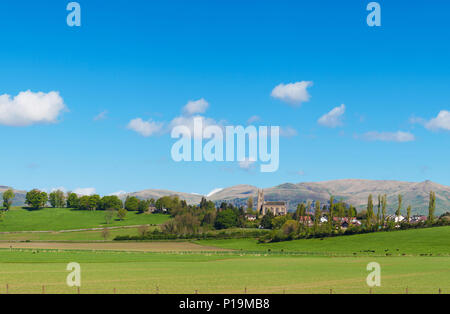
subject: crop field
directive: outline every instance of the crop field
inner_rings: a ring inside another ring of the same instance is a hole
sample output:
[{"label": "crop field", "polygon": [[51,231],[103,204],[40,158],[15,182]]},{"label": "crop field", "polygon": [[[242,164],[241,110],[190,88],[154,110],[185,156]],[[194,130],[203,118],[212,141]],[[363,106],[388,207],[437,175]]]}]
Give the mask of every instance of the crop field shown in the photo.
[{"label": "crop field", "polygon": [[137,212],[128,212],[126,217],[123,221],[119,221],[116,216],[107,226],[104,211],[81,211],[64,208],[46,208],[38,210],[31,210],[19,208],[15,208],[5,214],[4,221],[0,223],[0,232],[25,231],[54,231],[80,229],[97,228],[104,226],[112,227],[119,226],[128,226],[149,224],[156,225],[163,223],[170,218],[168,215],[156,214],[145,215]]},{"label": "crop field", "polygon": [[66,265],[70,262],[80,262],[82,280],[80,293],[222,293],[259,293],[263,294],[280,293],[330,293],[330,289],[335,293],[370,293],[366,283],[367,272],[365,266],[370,262],[377,262],[381,265],[382,285],[373,289],[372,293],[405,293],[407,287],[409,293],[438,293],[440,288],[443,294],[450,292],[450,257],[362,257],[354,258],[306,257],[274,255],[266,256],[262,255],[229,253],[199,254],[178,254],[130,252],[27,250],[4,250],[0,251],[0,293],[10,293],[77,293],[76,289],[66,286]]}]

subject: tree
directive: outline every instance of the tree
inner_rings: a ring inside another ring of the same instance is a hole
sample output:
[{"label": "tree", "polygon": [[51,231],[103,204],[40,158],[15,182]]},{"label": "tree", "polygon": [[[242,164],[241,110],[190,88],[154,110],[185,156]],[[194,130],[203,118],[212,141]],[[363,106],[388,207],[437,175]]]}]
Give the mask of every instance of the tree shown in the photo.
[{"label": "tree", "polygon": [[369,228],[372,224],[372,220],[374,215],[373,206],[373,197],[371,193],[368,198],[367,213],[367,226],[369,226]]},{"label": "tree", "polygon": [[110,224],[111,223],[115,213],[115,210],[113,209],[107,209],[105,212],[105,218],[106,224]]},{"label": "tree", "polygon": [[315,204],[315,216],[314,225],[314,229],[317,233],[319,223],[321,216],[321,214],[320,201],[316,201]]},{"label": "tree", "polygon": [[65,199],[64,192],[58,190],[50,193],[49,198],[50,205],[54,208],[63,208],[65,205]]},{"label": "tree", "polygon": [[248,200],[247,201],[247,209],[248,211],[252,211],[254,206],[253,201],[253,197],[250,196]]},{"label": "tree", "polygon": [[124,220],[127,214],[127,210],[123,208],[119,209],[117,213],[119,220],[122,220],[120,221]]},{"label": "tree", "polygon": [[25,203],[29,206],[34,209],[39,209],[45,207],[46,204],[48,200],[48,194],[37,189],[33,189],[33,190],[28,192],[26,195],[26,199]]},{"label": "tree", "polygon": [[122,208],[123,206],[123,204],[119,197],[115,195],[111,196],[104,196],[101,200],[99,205],[99,209],[102,210],[118,210]]},{"label": "tree", "polygon": [[79,208],[79,199],[77,194],[75,193],[68,193],[66,204],[67,208],[70,208],[75,209]]},{"label": "tree", "polygon": [[377,219],[377,224],[380,224],[381,216],[381,209],[382,197],[379,193],[378,198],[378,204]]},{"label": "tree", "polygon": [[11,189],[9,189],[3,193],[3,206],[7,212],[8,211],[9,211],[12,205],[13,201],[15,197],[14,191]]},{"label": "tree", "polygon": [[385,193],[382,197],[382,225],[384,225],[386,220],[387,210],[387,196]]},{"label": "tree", "polygon": [[106,228],[103,228],[102,232],[102,236],[106,242],[107,239],[110,235],[109,229],[105,227]]},{"label": "tree", "polygon": [[151,201],[149,200],[140,200],[138,206],[138,210],[140,213],[144,213],[148,211],[150,207],[151,203]]},{"label": "tree", "polygon": [[217,214],[216,219],[214,224],[215,228],[219,230],[224,229],[233,228],[231,227],[236,227],[238,222],[238,216],[236,212],[230,209],[226,209],[226,210],[221,211]]},{"label": "tree", "polygon": [[398,207],[396,212],[396,216],[399,217],[401,216],[402,203],[402,199],[403,199],[401,194],[399,194],[398,197]]},{"label": "tree", "polygon": [[409,223],[411,219],[411,212],[412,208],[410,204],[407,208],[407,222]]},{"label": "tree", "polygon": [[261,221],[261,224],[262,228],[267,229],[271,229],[273,228],[273,224],[274,214],[270,211],[268,211],[263,217]]},{"label": "tree", "polygon": [[139,202],[140,202],[138,198],[133,196],[128,196],[126,199],[124,208],[128,210],[129,211],[138,211],[139,209]]},{"label": "tree", "polygon": [[92,195],[90,196],[89,197],[89,210],[93,210],[94,211],[98,209],[100,205],[101,199],[99,195]]},{"label": "tree", "polygon": [[429,222],[433,222],[434,220],[434,216],[436,204],[436,196],[435,192],[431,191],[430,194],[429,207],[429,211],[428,218]]}]

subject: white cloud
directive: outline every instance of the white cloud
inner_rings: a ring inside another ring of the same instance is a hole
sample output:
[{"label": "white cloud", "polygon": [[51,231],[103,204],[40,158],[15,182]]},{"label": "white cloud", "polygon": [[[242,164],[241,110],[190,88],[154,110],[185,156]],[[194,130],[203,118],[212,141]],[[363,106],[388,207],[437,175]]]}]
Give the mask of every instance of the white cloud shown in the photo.
[{"label": "white cloud", "polygon": [[9,94],[0,95],[0,124],[10,126],[27,126],[35,124],[39,124],[56,123],[59,116],[66,108],[63,100],[59,93],[54,91],[48,93],[38,92],[36,93],[29,91],[21,92],[16,96],[12,98]]},{"label": "white cloud", "polygon": [[190,115],[202,113],[206,112],[209,106],[209,103],[203,98],[200,99],[195,101],[189,101],[185,106],[183,109],[183,113],[187,115]]},{"label": "white cloud", "polygon": [[313,82],[309,81],[303,81],[294,83],[286,84],[280,84],[274,88],[271,94],[272,97],[279,99],[290,104],[300,106],[304,102],[308,102],[311,97],[307,90],[307,89],[313,85]]},{"label": "white cloud", "polygon": [[103,111],[96,116],[94,117],[94,121],[96,121],[103,120],[107,118],[108,111],[104,110],[106,111]]},{"label": "white cloud", "polygon": [[127,194],[129,192],[124,191],[120,190],[122,191],[118,191],[110,194],[110,196],[119,196]]},{"label": "white cloud", "polygon": [[342,119],[346,109],[346,107],[343,103],[340,107],[336,107],[326,114],[319,118],[318,123],[323,126],[333,128],[344,125],[343,124]]},{"label": "white cloud", "polygon": [[432,119],[425,124],[425,128],[432,130],[450,130],[450,111],[443,110],[441,111],[440,111],[437,117]]},{"label": "white cloud", "polygon": [[253,159],[246,158],[244,161],[240,161],[239,163],[239,167],[242,169],[246,170],[250,170],[254,165],[256,161]]},{"label": "white cloud", "polygon": [[398,142],[410,142],[415,140],[415,136],[408,132],[397,131],[399,132],[368,132],[361,136],[362,139],[370,141],[377,141]]},{"label": "white cloud", "polygon": [[88,196],[92,195],[96,193],[96,189],[94,188],[78,188],[74,190],[73,193],[78,194],[76,195]]},{"label": "white cloud", "polygon": [[151,121],[145,121],[140,118],[136,118],[136,119],[131,120],[128,125],[127,128],[136,132],[140,134],[145,137],[148,137],[160,133],[163,128],[163,123]]},{"label": "white cloud", "polygon": [[280,127],[280,133],[279,135],[283,137],[293,137],[298,135],[298,134],[297,130],[291,127]]},{"label": "white cloud", "polygon": [[223,190],[223,188],[215,188],[217,189],[213,189],[208,195],[207,193],[207,197],[210,197],[215,194]]},{"label": "white cloud", "polygon": [[255,115],[251,117],[247,120],[247,124],[250,124],[261,121],[261,118],[259,116]]}]

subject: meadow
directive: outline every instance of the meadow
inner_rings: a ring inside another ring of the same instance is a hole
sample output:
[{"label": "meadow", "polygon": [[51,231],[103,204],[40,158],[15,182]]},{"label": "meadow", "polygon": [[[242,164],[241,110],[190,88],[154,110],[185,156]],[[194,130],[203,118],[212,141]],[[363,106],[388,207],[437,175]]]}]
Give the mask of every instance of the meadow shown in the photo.
[{"label": "meadow", "polygon": [[14,208],[5,214],[4,222],[0,222],[0,232],[33,231],[54,231],[80,229],[98,228],[106,226],[110,227],[123,226],[142,225],[146,224],[155,225],[161,224],[171,218],[167,215],[159,214],[141,214],[137,212],[128,212],[126,218],[121,221],[114,217],[111,222],[107,224],[104,211],[83,211],[64,208],[45,208],[38,210],[32,210],[21,208]]},{"label": "meadow", "polygon": [[[54,232],[44,233],[25,232],[0,234],[0,293],[77,293],[77,289],[66,286],[66,265],[71,262],[79,262],[82,270],[82,283],[80,293],[250,293],[262,294],[281,293],[330,293],[330,289],[335,293],[370,293],[365,279],[369,273],[366,269],[368,263],[375,262],[381,264],[382,286],[373,288],[372,293],[406,293],[435,293],[450,293],[450,227],[385,232],[328,238],[261,244],[256,239],[132,242],[111,240],[118,235],[137,235],[137,227],[128,228],[124,226],[151,224],[156,226],[170,218],[165,215],[141,215],[130,212],[125,221],[113,221],[108,227],[116,226],[122,228],[110,230],[108,239],[104,240],[101,231]],[[84,212],[65,209],[45,209],[38,211],[29,211],[17,208],[7,213],[4,221],[0,223],[0,231],[59,230],[97,228],[105,225],[105,212]]]},{"label": "meadow", "polygon": [[382,277],[382,286],[373,289],[372,293],[405,293],[407,287],[409,293],[438,293],[440,288],[443,294],[450,292],[450,257],[349,257],[341,258],[243,254],[230,253],[198,254],[178,254],[130,252],[27,250],[0,250],[0,294],[6,293],[6,284],[10,293],[77,293],[76,288],[69,288],[65,283],[67,275],[66,266],[69,262],[80,262],[82,282],[80,293],[189,293],[255,293],[261,294],[282,293],[330,293],[330,289],[335,293],[370,293],[366,283],[367,272],[366,267],[369,262],[377,262],[381,265]]},{"label": "meadow", "polygon": [[443,255],[450,256],[450,226],[425,229],[415,229],[400,231],[383,232],[318,239],[297,240],[284,242],[261,244],[255,239],[210,240],[196,241],[200,244],[228,249],[247,251],[298,252],[320,254],[343,254],[351,256],[356,255],[392,255],[434,255],[432,256]]}]

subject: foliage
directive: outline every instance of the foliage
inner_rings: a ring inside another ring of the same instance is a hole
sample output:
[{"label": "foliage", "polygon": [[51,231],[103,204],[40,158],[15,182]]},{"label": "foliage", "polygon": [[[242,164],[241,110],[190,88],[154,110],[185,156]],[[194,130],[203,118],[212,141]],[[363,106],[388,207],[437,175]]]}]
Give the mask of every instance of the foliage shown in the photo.
[{"label": "foliage", "polygon": [[49,198],[50,205],[54,208],[62,208],[65,206],[66,202],[64,192],[60,191],[62,190],[58,190],[50,193]]},{"label": "foliage", "polygon": [[11,189],[9,189],[3,193],[3,207],[4,207],[6,211],[8,211],[12,205],[13,201],[15,197],[14,191]]},{"label": "foliage", "polygon": [[123,221],[125,218],[127,214],[127,210],[124,208],[122,208],[118,210],[117,215],[119,220]]},{"label": "foliage", "polygon": [[214,225],[216,229],[220,230],[234,227],[238,226],[238,216],[234,210],[230,209],[226,209],[218,212],[215,221]]},{"label": "foliage", "polygon": [[37,189],[35,189],[30,191],[26,194],[26,204],[32,208],[33,209],[39,209],[45,207],[48,200],[48,194]]},{"label": "foliage", "polygon": [[138,211],[139,209],[139,204],[140,202],[138,198],[133,196],[127,196],[124,207],[129,211]]},{"label": "foliage", "polygon": [[106,196],[102,197],[102,198],[99,205],[99,209],[104,210],[118,210],[122,208],[123,206],[123,204],[119,197],[115,195],[111,195],[113,196]]}]

